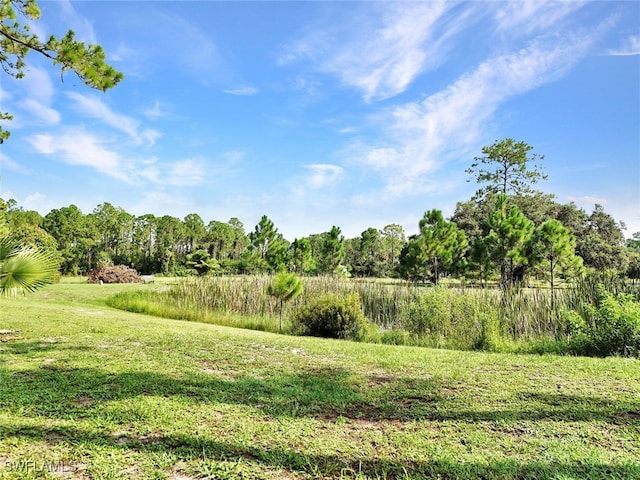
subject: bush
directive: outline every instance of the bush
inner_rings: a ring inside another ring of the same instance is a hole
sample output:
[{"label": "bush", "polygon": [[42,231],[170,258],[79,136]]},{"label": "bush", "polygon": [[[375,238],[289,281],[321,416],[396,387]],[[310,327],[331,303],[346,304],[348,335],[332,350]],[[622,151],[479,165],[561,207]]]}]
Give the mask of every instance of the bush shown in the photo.
[{"label": "bush", "polygon": [[591,305],[584,306],[584,316],[580,316],[575,311],[565,312],[564,317],[568,324],[568,328],[572,335],[571,349],[574,353],[586,355],[602,356],[615,355],[640,357],[640,303],[634,300],[633,296],[626,294],[612,295],[600,287],[598,293],[598,298],[595,306]]},{"label": "bush", "polygon": [[409,332],[419,336],[434,336],[432,337],[446,336],[451,322],[451,294],[443,289],[439,288],[435,288],[426,294],[416,296],[408,305],[402,313],[402,326]]},{"label": "bush", "polygon": [[137,271],[124,265],[120,265],[116,266],[103,264],[88,272],[88,283],[142,283],[143,281]]},{"label": "bush", "polygon": [[402,309],[400,316],[400,325],[415,337],[414,342],[438,347],[470,349],[496,350],[500,342],[499,307],[496,296],[472,291],[462,294],[458,291],[440,287],[435,287],[413,297]]},{"label": "bush", "polygon": [[305,305],[297,309],[294,315],[294,331],[303,335],[331,338],[354,340],[360,340],[364,337],[367,330],[367,320],[362,310],[358,294],[351,294],[344,297],[340,297],[333,294],[327,294],[310,301]]},{"label": "bush", "polygon": [[411,336],[408,331],[396,329],[392,329],[384,332],[383,331],[381,340],[383,344],[394,345],[412,345]]}]

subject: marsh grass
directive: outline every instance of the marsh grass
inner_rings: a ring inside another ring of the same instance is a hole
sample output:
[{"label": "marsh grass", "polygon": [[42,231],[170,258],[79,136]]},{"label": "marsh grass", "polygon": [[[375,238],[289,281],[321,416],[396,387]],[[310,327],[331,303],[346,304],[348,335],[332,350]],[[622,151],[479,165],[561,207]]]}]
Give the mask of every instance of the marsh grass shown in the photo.
[{"label": "marsh grass", "polygon": [[[178,300],[172,297],[167,296],[166,292],[146,289],[142,290],[121,292],[109,297],[105,302],[111,307],[132,312],[172,319],[194,321],[232,327],[276,333],[280,330],[278,319],[273,315],[257,315],[249,313],[244,314],[236,312],[230,309],[226,309],[193,303],[183,297]],[[283,331],[289,332],[290,328],[289,320],[283,320]]]},{"label": "marsh grass", "polygon": [[[603,359],[466,352],[368,344],[279,335],[140,315],[108,308],[103,299],[130,286],[52,285],[33,296],[2,300],[2,328],[12,332],[0,340],[0,479],[167,479],[342,480],[501,479],[640,479],[640,383],[637,360],[614,358]],[[67,471],[43,469],[42,465],[59,465]]]},{"label": "marsh grass", "polygon": [[[498,351],[524,351],[557,353],[562,351],[569,352],[568,341],[572,334],[565,312],[573,311],[586,317],[590,314],[587,306],[595,303],[600,286],[613,293],[632,293],[639,297],[638,288],[613,275],[596,274],[556,289],[553,293],[546,287],[501,289],[497,288],[474,288],[458,283],[445,287],[421,286],[409,283],[372,281],[326,277],[303,277],[304,291],[299,297],[283,305],[283,332],[292,334],[291,319],[294,311],[327,294],[342,296],[357,294],[366,317],[377,328],[369,328],[363,340],[371,342],[458,349],[478,349]],[[228,277],[201,277],[184,279],[173,284],[139,291],[125,291],[107,300],[110,306],[138,313],[273,332],[279,332],[280,303],[267,292],[273,276],[246,276]]]}]

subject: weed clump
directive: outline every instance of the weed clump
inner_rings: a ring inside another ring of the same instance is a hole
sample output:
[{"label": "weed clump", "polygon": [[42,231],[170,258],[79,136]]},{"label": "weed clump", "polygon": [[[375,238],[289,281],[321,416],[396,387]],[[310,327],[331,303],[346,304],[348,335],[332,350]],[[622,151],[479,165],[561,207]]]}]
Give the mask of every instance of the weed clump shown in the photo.
[{"label": "weed clump", "polygon": [[585,305],[583,309],[584,313],[581,315],[574,311],[564,312],[565,319],[573,336],[570,343],[573,352],[581,355],[600,356],[616,355],[634,357],[640,357],[640,302],[635,301],[631,295],[625,294],[614,295],[607,292],[601,285],[598,292],[598,297],[595,305]]},{"label": "weed clump", "polygon": [[294,331],[299,334],[319,337],[352,340],[362,340],[367,332],[367,320],[362,309],[358,294],[350,294],[343,297],[332,294],[327,294],[314,299],[294,312],[293,327]]},{"label": "weed clump", "polygon": [[122,265],[118,265],[116,266],[103,264],[88,272],[88,283],[141,283],[144,281],[135,269]]}]

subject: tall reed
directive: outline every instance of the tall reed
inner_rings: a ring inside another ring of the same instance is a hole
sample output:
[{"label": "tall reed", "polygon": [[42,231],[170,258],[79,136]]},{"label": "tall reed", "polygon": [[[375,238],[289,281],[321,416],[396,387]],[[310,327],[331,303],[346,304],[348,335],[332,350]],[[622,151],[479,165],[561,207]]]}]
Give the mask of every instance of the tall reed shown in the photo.
[{"label": "tall reed", "polygon": [[[496,288],[472,288],[461,286],[435,288],[400,282],[367,281],[326,276],[303,278],[304,292],[291,302],[284,304],[283,317],[291,317],[294,310],[327,293],[341,295],[358,294],[366,317],[384,331],[409,330],[419,323],[428,326],[429,341],[415,341],[437,346],[452,346],[458,348],[486,347],[498,338],[504,341],[562,340],[569,333],[561,312],[568,310],[584,313],[586,305],[595,304],[599,284],[612,293],[631,293],[640,298],[639,288],[615,276],[591,275],[554,291],[555,301],[552,302],[550,288],[515,288],[507,290]],[[266,292],[273,277],[266,275],[188,278],[146,300],[157,305],[146,310],[172,312],[169,316],[204,321],[214,321],[215,314],[240,315],[262,320],[258,329],[276,331],[280,305],[278,301]],[[130,309],[139,310],[142,298],[132,299]],[[422,327],[411,334],[427,335]],[[406,338],[400,334],[392,338]]]}]

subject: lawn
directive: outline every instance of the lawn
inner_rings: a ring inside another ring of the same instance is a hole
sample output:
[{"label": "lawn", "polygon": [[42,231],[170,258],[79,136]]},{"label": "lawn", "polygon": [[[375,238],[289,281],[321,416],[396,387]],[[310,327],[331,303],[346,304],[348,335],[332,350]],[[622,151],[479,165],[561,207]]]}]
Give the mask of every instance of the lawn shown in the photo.
[{"label": "lawn", "polygon": [[377,345],[286,336],[140,315],[111,309],[105,305],[104,298],[123,289],[160,288],[153,285],[94,285],[62,282],[26,297],[0,299],[0,478],[147,479],[420,479],[427,478],[494,479],[640,479],[640,361],[631,359],[611,358],[603,359],[466,352]]}]

